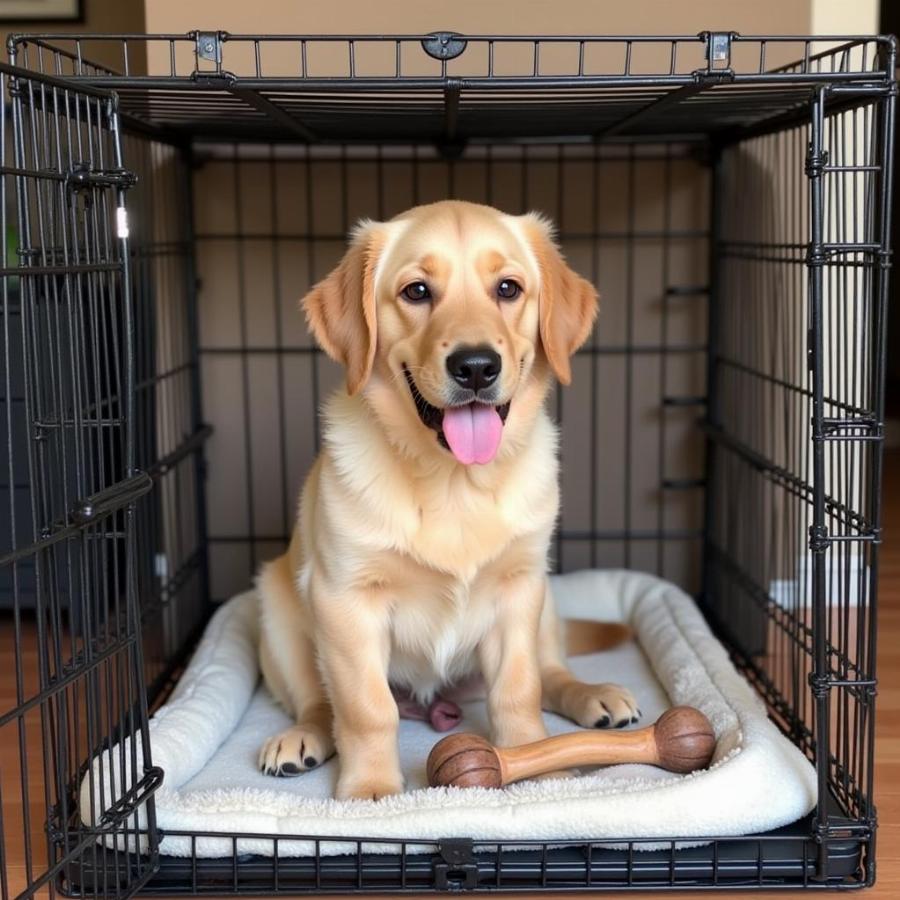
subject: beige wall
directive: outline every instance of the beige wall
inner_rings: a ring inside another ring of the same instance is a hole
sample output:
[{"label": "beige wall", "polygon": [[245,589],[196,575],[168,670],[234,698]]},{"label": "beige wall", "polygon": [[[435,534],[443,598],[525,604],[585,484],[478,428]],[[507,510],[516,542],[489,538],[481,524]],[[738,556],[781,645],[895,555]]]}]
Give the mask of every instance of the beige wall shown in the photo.
[{"label": "beige wall", "polygon": [[810,32],[814,34],[870,34],[879,31],[879,8],[878,0],[812,0]]},{"label": "beige wall", "polygon": [[267,0],[261,3],[212,0],[86,0],[83,23],[65,24],[31,21],[0,24],[4,43],[8,32],[67,31],[136,32],[188,31],[200,27],[240,32],[293,31],[311,33],[355,32],[414,32],[444,28],[474,33],[478,31],[562,33],[693,33],[706,29],[726,28],[749,34],[763,30],[783,33],[872,32],[877,30],[877,0],[759,0],[753,4],[737,0],[693,0],[689,3],[669,0],[636,0],[627,4],[586,0],[491,0],[463,0],[423,3],[419,0],[393,0],[389,4],[346,0],[297,4],[296,0]]},{"label": "beige wall", "polygon": [[[144,0],[83,0],[84,18],[80,23],[61,23],[36,20],[20,22],[11,22],[0,20],[0,35],[3,41],[3,59],[6,59],[5,45],[8,33],[54,33],[87,32],[145,32]],[[116,48],[111,46],[105,50],[99,48],[95,54],[97,61],[114,68],[119,66],[119,55]]]},{"label": "beige wall", "polygon": [[466,32],[531,33],[671,33],[692,34],[702,30],[719,28],[751,33],[767,30],[783,33],[807,33],[810,28],[810,0],[693,0],[689,3],[670,0],[633,0],[627,3],[592,0],[460,0],[372,2],[368,0],[340,0],[299,3],[294,0],[269,0],[261,3],[227,2],[220,0],[152,0],[147,7],[147,27],[149,31],[184,31],[196,28],[224,29],[233,32],[376,33],[392,32],[411,33],[444,29]]},{"label": "beige wall", "polygon": [[[868,33],[877,32],[877,0],[759,0],[753,4],[737,0],[694,0],[688,3],[669,0],[637,0],[624,4],[594,0],[466,0],[427,2],[408,0],[374,3],[362,0],[299,3],[294,0],[266,0],[260,3],[225,0],[85,0],[85,17],[82,23],[64,24],[35,21],[0,24],[4,41],[9,32],[185,32],[199,28],[244,33],[413,33],[444,29],[472,33],[693,34],[706,29],[734,30],[744,34]],[[120,47],[114,44],[90,46],[89,56],[115,69],[123,68]],[[130,47],[131,70],[141,71],[145,61],[139,45]]]},{"label": "beige wall", "polygon": [[[758,0],[754,4],[736,0],[693,0],[689,3],[669,0],[635,0],[626,4],[588,0],[462,0],[424,3],[419,0],[395,0],[379,3],[357,0],[299,3],[294,0],[265,0],[261,3],[227,0],[84,0],[85,17],[82,23],[65,24],[34,21],[7,23],[0,21],[0,34],[4,42],[9,32],[186,32],[200,27],[234,32],[375,33],[393,32],[406,33],[444,29],[473,33],[579,33],[692,34],[705,29],[730,29],[746,34],[773,32],[785,34],[824,33],[871,33],[878,30],[877,0]],[[115,68],[122,67],[117,46],[91,48],[98,61]],[[133,66],[141,66],[140,52],[134,48]]]},{"label": "beige wall", "polygon": [[[408,0],[374,3],[363,0],[299,3],[294,0],[272,0],[256,4],[210,0],[153,0],[147,4],[146,25],[149,32],[183,33],[196,28],[243,33],[363,34],[420,33],[445,29],[471,34],[671,34],[692,35],[705,30],[730,30],[745,34],[874,33],[877,29],[877,0],[760,0],[751,4],[738,0],[637,0],[622,4],[604,0],[467,0],[427,2]],[[265,47],[262,62],[264,72],[274,75],[296,70],[296,47],[284,44]],[[225,67],[240,74],[253,72],[253,47],[230,44],[225,55]],[[540,65],[545,75],[571,71],[562,47],[544,46]],[[792,62],[803,54],[802,46],[782,43],[769,46],[767,62],[770,67]],[[163,43],[150,45],[148,65],[152,71],[168,72],[170,48]],[[195,65],[191,46],[176,47],[178,74],[190,73]],[[703,65],[700,48],[680,47],[679,62],[693,68]],[[453,75],[476,74],[480,68],[473,51],[458,61]],[[316,48],[318,63],[335,56],[338,69],[318,74],[338,74],[342,57],[337,46]],[[360,65],[371,75],[391,73],[382,71],[360,50]],[[734,58],[737,67],[755,63],[737,47]],[[666,65],[668,48],[660,45],[652,63]],[[614,58],[606,61],[613,72],[622,64],[611,47]],[[406,74],[413,74],[408,58],[403,60]],[[643,47],[641,53],[645,56],[655,48]],[[468,64],[476,65],[472,73],[465,69]]]}]

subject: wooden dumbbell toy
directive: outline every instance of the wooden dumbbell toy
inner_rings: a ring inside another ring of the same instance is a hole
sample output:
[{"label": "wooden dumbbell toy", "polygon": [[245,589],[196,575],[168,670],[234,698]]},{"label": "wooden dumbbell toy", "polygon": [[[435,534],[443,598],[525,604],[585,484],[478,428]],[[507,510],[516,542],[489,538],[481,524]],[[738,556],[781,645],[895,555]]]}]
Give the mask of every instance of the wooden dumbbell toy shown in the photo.
[{"label": "wooden dumbbell toy", "polygon": [[458,733],[447,736],[434,745],[427,760],[427,775],[430,786],[446,786],[499,788],[514,782],[570,767],[632,763],[652,764],[677,773],[688,773],[708,766],[715,750],[716,740],[711,724],[703,713],[693,707],[679,706],[667,710],[653,725],[640,729],[622,732],[586,731],[567,733],[517,747],[496,748],[481,736],[469,733]]}]

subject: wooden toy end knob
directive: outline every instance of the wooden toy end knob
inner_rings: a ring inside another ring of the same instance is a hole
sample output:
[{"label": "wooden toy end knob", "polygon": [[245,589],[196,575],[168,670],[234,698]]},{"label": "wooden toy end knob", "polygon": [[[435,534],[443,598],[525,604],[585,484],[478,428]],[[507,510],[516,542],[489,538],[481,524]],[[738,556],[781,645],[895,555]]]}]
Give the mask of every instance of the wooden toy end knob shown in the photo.
[{"label": "wooden toy end knob", "polygon": [[446,736],[431,748],[426,766],[428,783],[433,786],[444,786],[500,788],[503,784],[500,760],[494,747],[485,738],[469,733],[459,733]]},{"label": "wooden toy end knob", "polygon": [[716,745],[716,738],[710,722],[703,713],[693,707],[679,706],[670,709],[663,713],[654,725],[654,734],[659,765],[673,772],[680,773],[689,773],[708,766],[712,758]]}]

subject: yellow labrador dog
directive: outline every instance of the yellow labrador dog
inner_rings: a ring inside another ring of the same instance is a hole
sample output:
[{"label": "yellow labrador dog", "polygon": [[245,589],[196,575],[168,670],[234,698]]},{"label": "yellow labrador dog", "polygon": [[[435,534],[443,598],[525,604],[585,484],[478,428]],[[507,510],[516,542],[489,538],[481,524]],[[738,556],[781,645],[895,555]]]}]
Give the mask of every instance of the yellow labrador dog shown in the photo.
[{"label": "yellow labrador dog", "polygon": [[447,200],[413,209],[387,222],[362,222],[341,264],[302,300],[310,327],[324,350],[346,368],[347,384],[324,407],[323,446],[301,493],[298,521],[287,553],[263,567],[257,582],[262,601],[261,666],[268,687],[297,723],[263,744],[259,767],[269,774],[298,775],[339,752],[338,797],[377,799],[403,790],[397,744],[398,708],[390,686],[406,687],[425,703],[440,689],[479,671],[483,675],[493,742],[505,747],[546,737],[542,706],[589,728],[636,722],[639,712],[629,691],[615,684],[590,685],[577,681],[565,667],[560,627],[547,591],[548,549],[559,505],[555,429],[543,407],[552,379],[571,381],[570,357],[590,333],[598,305],[595,288],[565,265],[547,221],[535,214],[512,216],[483,205]]}]

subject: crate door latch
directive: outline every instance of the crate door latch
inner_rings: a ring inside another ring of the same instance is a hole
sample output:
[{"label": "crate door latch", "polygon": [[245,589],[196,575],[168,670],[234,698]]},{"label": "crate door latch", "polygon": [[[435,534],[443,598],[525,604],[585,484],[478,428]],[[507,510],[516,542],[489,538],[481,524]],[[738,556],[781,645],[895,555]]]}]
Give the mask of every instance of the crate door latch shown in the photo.
[{"label": "crate door latch", "polygon": [[474,890],[478,883],[478,867],[474,857],[472,840],[468,838],[455,838],[438,842],[438,856],[433,863],[434,885],[435,889],[444,891],[455,890]]}]

